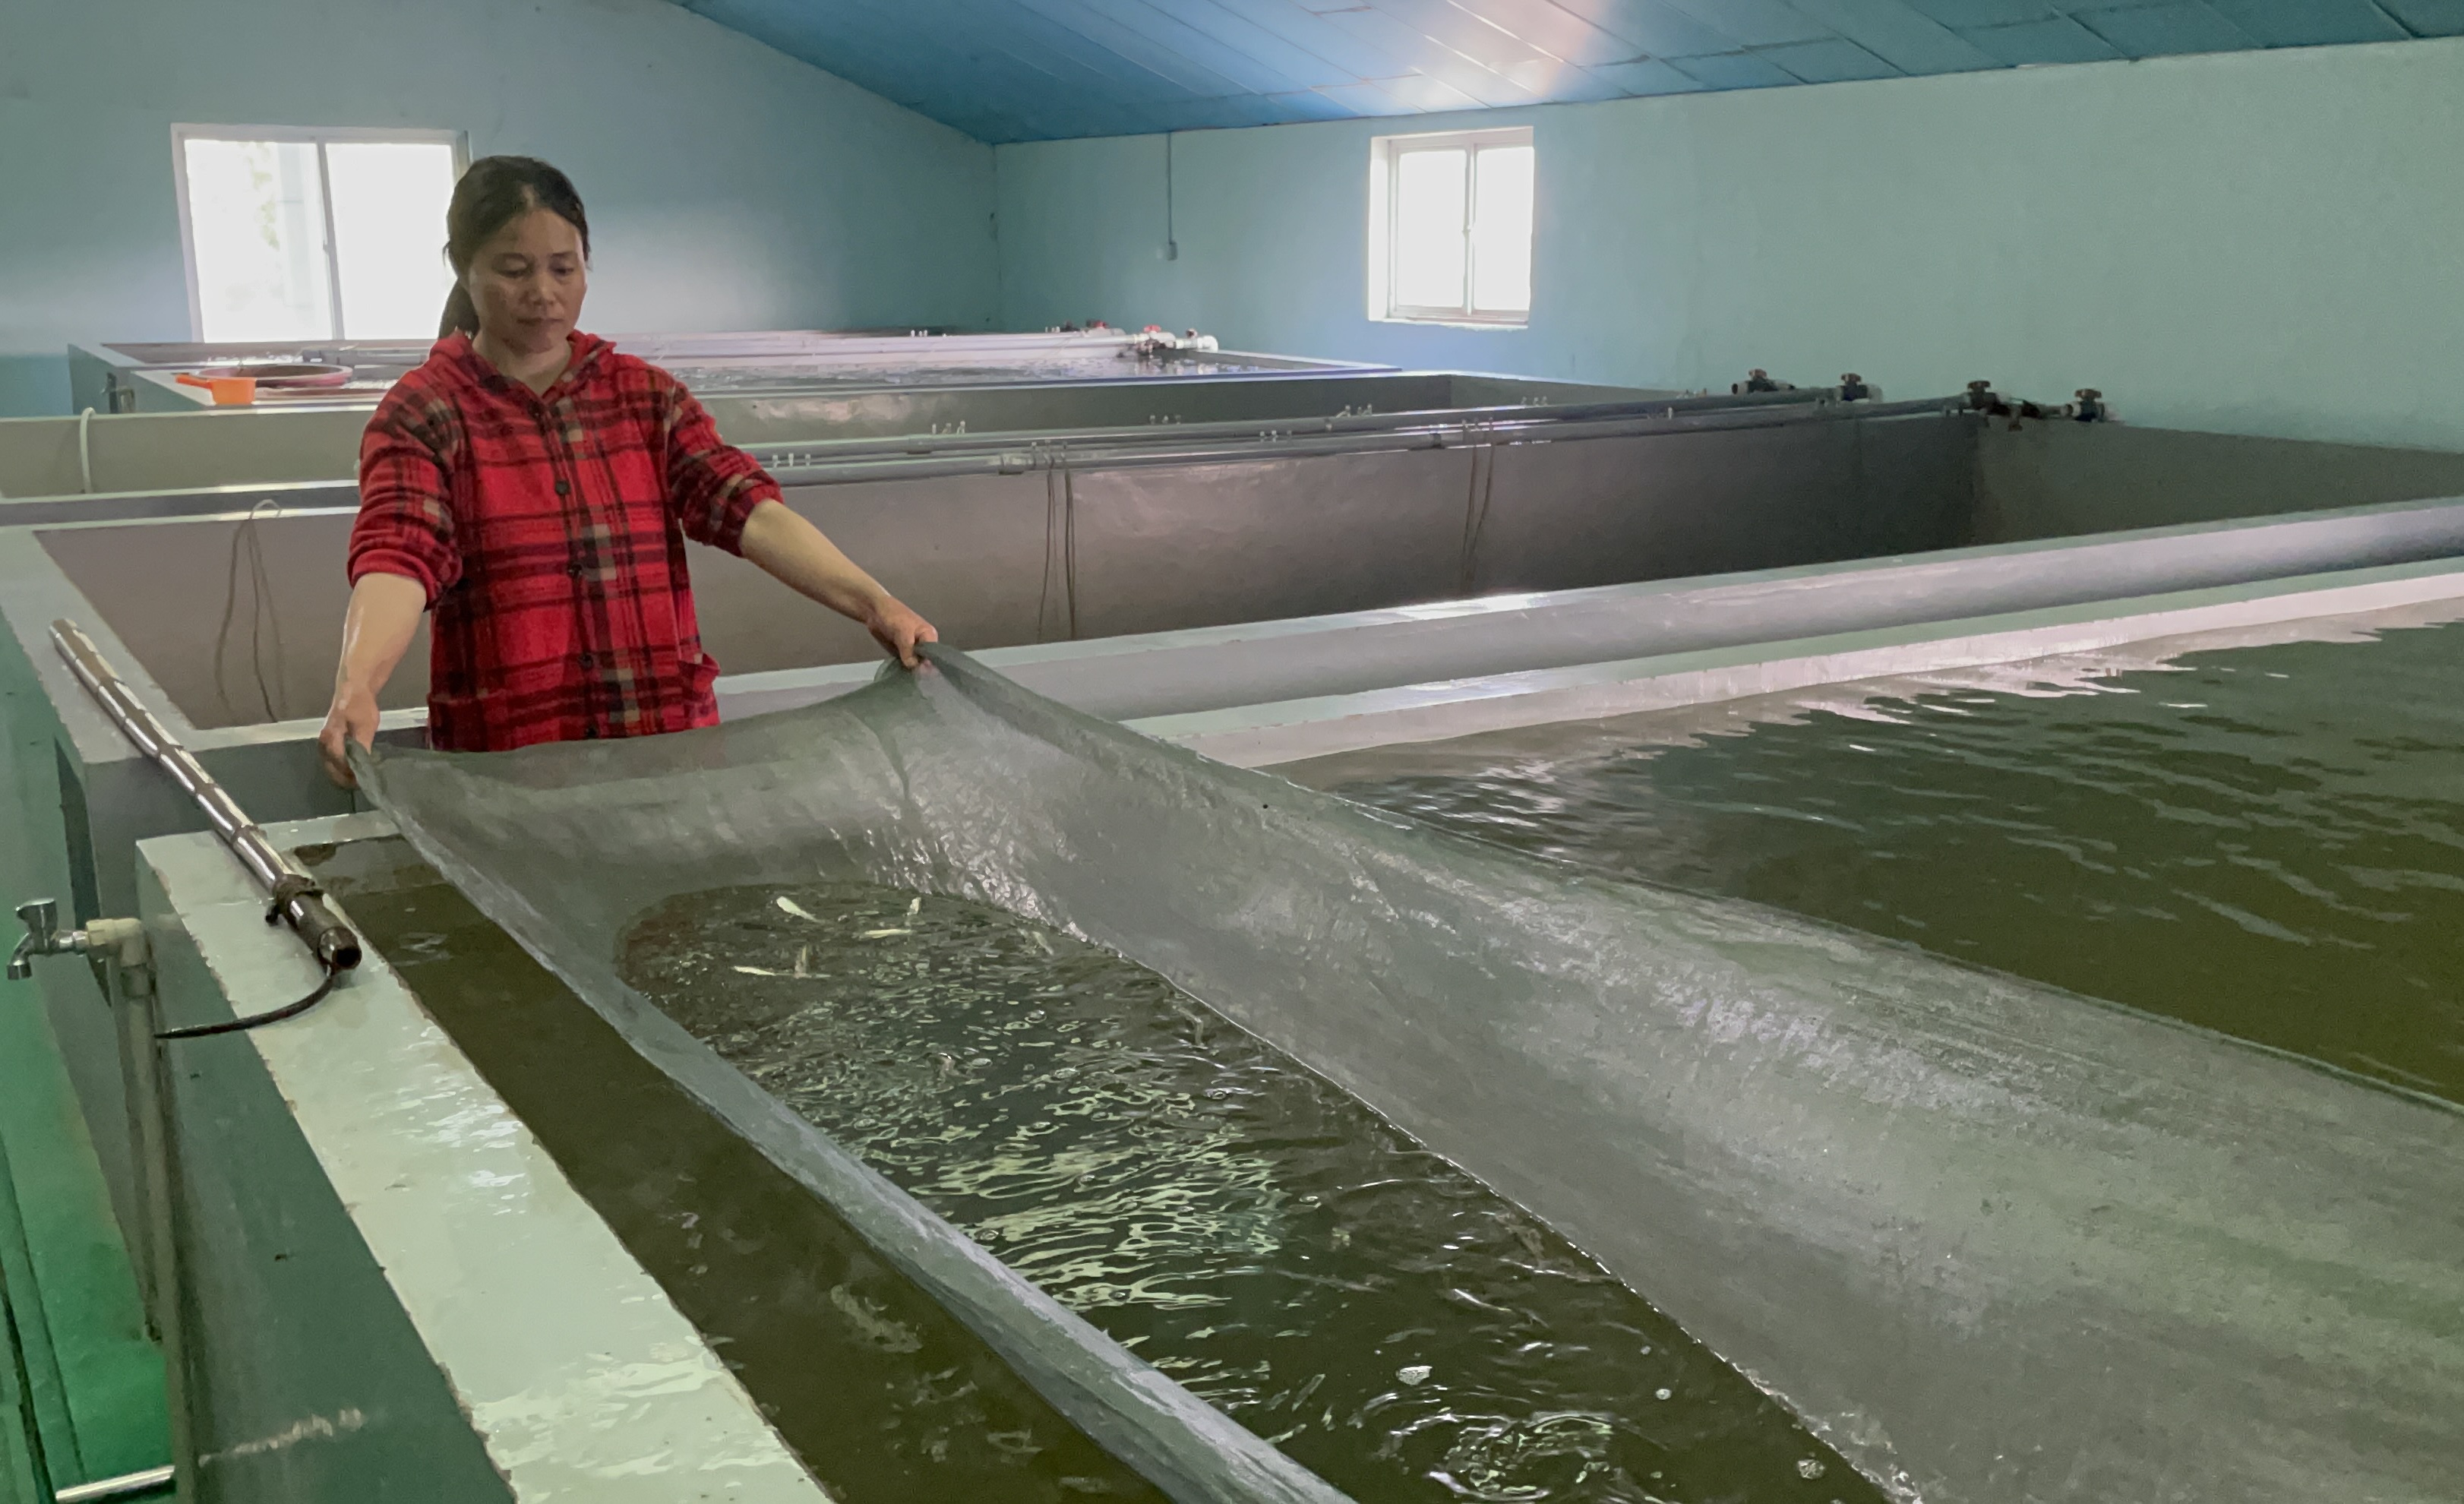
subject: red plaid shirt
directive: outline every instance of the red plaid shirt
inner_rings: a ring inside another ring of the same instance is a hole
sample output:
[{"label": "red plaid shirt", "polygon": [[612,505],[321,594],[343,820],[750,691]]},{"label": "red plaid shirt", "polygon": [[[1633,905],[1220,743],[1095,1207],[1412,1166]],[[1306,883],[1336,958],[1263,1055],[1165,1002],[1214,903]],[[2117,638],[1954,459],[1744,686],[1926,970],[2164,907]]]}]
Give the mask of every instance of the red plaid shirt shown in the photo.
[{"label": "red plaid shirt", "polygon": [[701,650],[683,542],[688,538],[736,553],[749,513],[780,490],[754,459],[722,441],[704,409],[671,374],[578,331],[568,370],[541,395],[503,376],[458,333],[441,341],[382,401],[362,440],[361,506],[348,552],[351,582],[372,572],[407,576],[425,586],[433,616],[429,741],[440,750],[499,750],[542,741],[668,732],[715,723],[716,664]]}]

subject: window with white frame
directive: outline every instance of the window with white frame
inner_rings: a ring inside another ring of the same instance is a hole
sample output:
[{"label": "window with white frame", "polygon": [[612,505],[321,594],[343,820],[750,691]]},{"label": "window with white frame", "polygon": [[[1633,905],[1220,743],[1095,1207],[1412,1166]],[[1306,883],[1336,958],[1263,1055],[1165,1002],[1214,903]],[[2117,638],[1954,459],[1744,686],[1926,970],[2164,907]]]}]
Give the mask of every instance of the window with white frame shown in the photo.
[{"label": "window with white frame", "polygon": [[1518,326],[1528,322],[1531,299],[1535,153],[1531,129],[1518,128],[1375,138],[1371,146],[1370,316],[1376,319]]},{"label": "window with white frame", "polygon": [[175,167],[195,338],[212,343],[416,338],[432,335],[452,280],[442,255],[447,206],[468,155],[459,132],[182,125],[174,128]]}]

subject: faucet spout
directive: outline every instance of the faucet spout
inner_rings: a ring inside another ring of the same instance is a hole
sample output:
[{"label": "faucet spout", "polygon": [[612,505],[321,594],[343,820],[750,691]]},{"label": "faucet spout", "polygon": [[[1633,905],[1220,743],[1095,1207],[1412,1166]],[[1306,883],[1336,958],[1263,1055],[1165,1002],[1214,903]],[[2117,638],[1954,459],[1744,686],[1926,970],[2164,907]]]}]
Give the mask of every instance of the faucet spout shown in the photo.
[{"label": "faucet spout", "polygon": [[57,932],[57,908],[55,900],[45,898],[19,904],[15,912],[25,930],[12,952],[7,967],[7,979],[13,981],[31,979],[33,956],[53,953],[59,949]]}]

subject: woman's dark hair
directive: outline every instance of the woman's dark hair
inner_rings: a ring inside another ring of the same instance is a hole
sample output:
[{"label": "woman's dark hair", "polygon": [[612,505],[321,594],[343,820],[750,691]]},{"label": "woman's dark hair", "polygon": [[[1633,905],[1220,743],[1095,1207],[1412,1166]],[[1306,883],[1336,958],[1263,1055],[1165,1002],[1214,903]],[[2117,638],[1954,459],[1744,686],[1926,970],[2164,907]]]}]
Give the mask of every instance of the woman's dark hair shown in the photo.
[{"label": "woman's dark hair", "polygon": [[467,290],[467,275],[481,247],[508,224],[534,209],[545,209],[570,223],[579,234],[585,261],[589,254],[589,234],[584,208],[570,180],[561,170],[542,161],[523,156],[496,155],[473,161],[456,184],[448,209],[446,256],[455,277],[440,324],[440,339],[458,331],[474,336],[480,327],[476,309]]}]

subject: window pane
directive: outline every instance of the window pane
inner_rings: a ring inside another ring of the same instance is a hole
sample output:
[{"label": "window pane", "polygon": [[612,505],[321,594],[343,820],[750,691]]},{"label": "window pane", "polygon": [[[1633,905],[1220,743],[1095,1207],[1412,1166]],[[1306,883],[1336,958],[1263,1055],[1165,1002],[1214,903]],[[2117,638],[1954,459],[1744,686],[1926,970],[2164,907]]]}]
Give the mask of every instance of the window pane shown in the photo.
[{"label": "window pane", "polygon": [[323,213],[315,144],[302,143],[245,142],[190,139],[185,143],[185,160],[203,338],[208,342],[316,340],[333,337],[326,266]]},{"label": "window pane", "polygon": [[1475,210],[1472,234],[1473,248],[1472,307],[1481,312],[1526,313],[1529,310],[1533,208],[1534,150],[1529,146],[1503,146],[1479,150],[1474,161]]},{"label": "window pane", "polygon": [[326,146],[344,336],[355,340],[424,337],[433,333],[451,282],[441,250],[446,237],[445,217],[454,180],[453,148],[444,144],[339,143]]},{"label": "window pane", "polygon": [[1466,151],[1459,148],[1404,152],[1396,158],[1394,302],[1402,305],[1441,308],[1463,308],[1465,290],[1466,248],[1465,235]]}]

